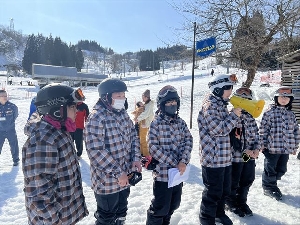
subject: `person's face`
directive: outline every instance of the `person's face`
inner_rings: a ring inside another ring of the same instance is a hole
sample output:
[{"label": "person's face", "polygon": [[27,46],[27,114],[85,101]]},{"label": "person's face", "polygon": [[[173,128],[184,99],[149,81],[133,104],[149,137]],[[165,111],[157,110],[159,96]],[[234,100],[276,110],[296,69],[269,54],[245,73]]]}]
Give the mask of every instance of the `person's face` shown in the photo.
[{"label": "person's face", "polygon": [[230,89],[226,90],[224,90],[224,92],[222,96],[223,99],[229,99],[230,95],[231,96],[233,88],[232,90],[232,86]]},{"label": "person's face", "polygon": [[177,101],[174,99],[172,100],[166,101],[165,106],[177,105]]},{"label": "person's face", "polygon": [[122,99],[122,100],[126,98],[125,96],[125,92],[114,92],[116,93],[112,93],[112,106],[114,104],[114,100],[117,99]]},{"label": "person's face", "polygon": [[278,102],[281,106],[285,106],[290,102],[290,98],[287,96],[278,96]]},{"label": "person's face", "polygon": [[70,118],[74,123],[75,121],[77,109],[76,104],[72,104],[74,105],[67,106],[67,117]]},{"label": "person's face", "polygon": [[7,101],[7,93],[5,92],[1,92],[0,95],[0,103],[4,105]]},{"label": "person's face", "polygon": [[142,98],[143,102],[146,102],[148,99],[148,97],[147,97],[143,95],[142,94]]}]

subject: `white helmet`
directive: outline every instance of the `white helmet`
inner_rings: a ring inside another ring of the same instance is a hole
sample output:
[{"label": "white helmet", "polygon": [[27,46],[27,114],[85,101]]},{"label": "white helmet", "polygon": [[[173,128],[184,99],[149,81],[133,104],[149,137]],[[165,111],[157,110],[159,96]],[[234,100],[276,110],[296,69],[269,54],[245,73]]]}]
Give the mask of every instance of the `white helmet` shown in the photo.
[{"label": "white helmet", "polygon": [[217,76],[210,82],[208,84],[209,87],[211,92],[215,95],[221,97],[223,94],[225,89],[228,89],[223,87],[227,86],[231,86],[236,85],[237,81],[237,78],[235,74],[230,75],[222,74],[224,75],[219,75]]}]

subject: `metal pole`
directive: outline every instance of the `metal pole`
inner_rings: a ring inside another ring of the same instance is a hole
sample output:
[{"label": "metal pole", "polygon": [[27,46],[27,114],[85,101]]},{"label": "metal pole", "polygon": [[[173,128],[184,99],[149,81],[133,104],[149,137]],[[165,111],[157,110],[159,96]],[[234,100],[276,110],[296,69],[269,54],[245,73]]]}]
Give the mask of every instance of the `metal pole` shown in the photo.
[{"label": "metal pole", "polygon": [[154,50],[153,52],[153,74],[155,74],[155,73],[154,70],[155,72],[154,67]]},{"label": "metal pole", "polygon": [[105,69],[106,71],[105,65],[106,61],[105,63],[105,56],[106,56],[104,52],[104,70],[103,75],[105,75]]},{"label": "metal pole", "polygon": [[196,30],[196,22],[194,22],[194,26],[193,43],[193,55],[192,72],[192,80],[191,97],[191,104],[190,121],[190,129],[192,128],[192,124],[193,108],[193,99],[194,83],[194,75],[195,59],[195,46]]},{"label": "metal pole", "polygon": [[124,79],[125,77],[125,53],[124,55]]}]

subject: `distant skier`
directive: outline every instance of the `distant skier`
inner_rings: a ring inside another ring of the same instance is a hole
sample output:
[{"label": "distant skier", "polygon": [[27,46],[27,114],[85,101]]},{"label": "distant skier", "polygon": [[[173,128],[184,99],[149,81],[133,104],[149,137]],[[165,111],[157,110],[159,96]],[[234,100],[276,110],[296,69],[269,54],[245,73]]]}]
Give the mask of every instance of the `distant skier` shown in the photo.
[{"label": "distant skier", "polygon": [[212,69],[211,72],[211,76],[215,75],[214,74],[214,69]]}]

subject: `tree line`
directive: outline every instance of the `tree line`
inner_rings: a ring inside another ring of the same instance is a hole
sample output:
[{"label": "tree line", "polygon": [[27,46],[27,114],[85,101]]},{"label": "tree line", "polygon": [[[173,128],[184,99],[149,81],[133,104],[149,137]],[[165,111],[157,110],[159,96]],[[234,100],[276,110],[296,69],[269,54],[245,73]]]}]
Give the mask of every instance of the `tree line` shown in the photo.
[{"label": "tree line", "polygon": [[32,73],[32,63],[60,66],[72,67],[76,67],[77,71],[81,71],[84,63],[84,59],[82,51],[74,45],[69,45],[69,46],[58,37],[54,38],[50,35],[49,37],[45,37],[41,34],[36,35],[32,34],[33,35],[29,35],[24,52],[22,63],[23,70],[25,70],[28,74]]}]

